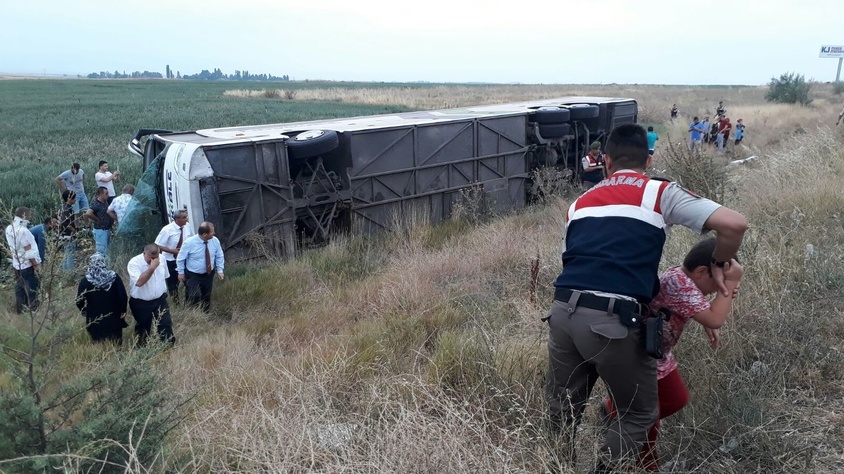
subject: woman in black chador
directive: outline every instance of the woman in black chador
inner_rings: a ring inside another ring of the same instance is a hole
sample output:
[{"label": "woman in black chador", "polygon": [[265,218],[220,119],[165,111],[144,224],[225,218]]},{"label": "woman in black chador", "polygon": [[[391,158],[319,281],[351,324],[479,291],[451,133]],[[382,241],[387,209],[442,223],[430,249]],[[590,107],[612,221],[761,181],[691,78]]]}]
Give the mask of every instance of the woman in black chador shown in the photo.
[{"label": "woman in black chador", "polygon": [[94,342],[111,341],[121,345],[123,328],[128,326],[125,320],[128,299],[125,287],[120,277],[113,271],[108,269],[105,258],[100,254],[95,254],[90,257],[87,273],[78,286],[76,305],[86,317],[86,328]]}]

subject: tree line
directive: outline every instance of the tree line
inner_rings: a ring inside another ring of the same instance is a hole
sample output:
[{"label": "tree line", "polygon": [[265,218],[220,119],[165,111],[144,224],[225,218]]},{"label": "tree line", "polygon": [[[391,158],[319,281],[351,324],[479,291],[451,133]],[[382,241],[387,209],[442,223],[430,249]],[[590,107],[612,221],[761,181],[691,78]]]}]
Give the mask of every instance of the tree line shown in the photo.
[{"label": "tree line", "polygon": [[263,73],[254,74],[246,70],[235,70],[233,74],[227,74],[222,72],[219,68],[215,68],[211,71],[204,69],[200,73],[183,75],[178,71],[174,72],[169,65],[166,65],[165,74],[159,72],[143,71],[144,72],[136,71],[129,73],[117,71],[111,72],[107,71],[95,72],[88,74],[86,78],[93,79],[163,79],[161,78],[171,79],[225,80],[238,81],[289,81],[289,75],[276,76],[271,74]]}]

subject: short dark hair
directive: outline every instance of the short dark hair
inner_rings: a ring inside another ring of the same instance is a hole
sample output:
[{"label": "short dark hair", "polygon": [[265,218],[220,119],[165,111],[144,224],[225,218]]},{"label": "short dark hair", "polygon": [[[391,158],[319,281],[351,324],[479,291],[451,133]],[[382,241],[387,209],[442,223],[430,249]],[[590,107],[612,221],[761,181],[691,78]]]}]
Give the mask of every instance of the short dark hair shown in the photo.
[{"label": "short dark hair", "polygon": [[98,187],[96,192],[96,196],[99,196],[104,193],[108,194],[108,188],[101,186],[99,187]]},{"label": "short dark hair", "polygon": [[16,217],[23,218],[27,216],[31,216],[31,212],[29,208],[27,207],[23,207],[23,206],[15,209],[14,216]]},{"label": "short dark hair", "polygon": [[213,224],[209,222],[202,222],[199,226],[197,232],[200,235],[206,235],[210,233],[212,228]]},{"label": "short dark hair", "polygon": [[647,129],[648,132],[652,132],[654,130],[653,127],[654,126],[649,126]]},{"label": "short dark hair", "polygon": [[694,116],[693,118],[693,122],[694,120],[695,122],[699,120],[700,119],[696,116]]},{"label": "short dark hair", "polygon": [[62,199],[64,203],[65,203],[72,198],[76,198],[76,192],[72,190],[67,189],[62,192]]},{"label": "short dark hair", "polygon": [[108,162],[104,160],[100,160],[98,164],[98,168],[99,168],[104,164],[108,164]]},{"label": "short dark hair", "polygon": [[71,167],[72,169],[79,170],[81,167],[80,163],[74,162]]},{"label": "short dark hair", "polygon": [[56,217],[55,215],[49,215],[45,217],[44,218],[42,221],[43,224],[52,224],[52,221],[57,218]]},{"label": "short dark hair", "polygon": [[690,249],[683,261],[683,266],[686,270],[691,271],[698,267],[703,266],[710,267],[712,258],[716,247],[716,239],[713,237],[701,240]]},{"label": "short dark hair", "polygon": [[649,151],[646,131],[642,126],[634,124],[626,124],[619,126],[612,130],[607,140],[605,147],[605,154],[609,155],[612,160],[613,166],[616,169],[628,168],[641,169],[646,167],[649,156]]},{"label": "short dark hair", "polygon": [[135,187],[131,184],[126,184],[123,188],[122,192],[125,194],[134,194],[135,190]]},{"label": "short dark hair", "polygon": [[144,253],[149,254],[159,254],[160,252],[160,248],[157,244],[153,243],[145,245],[144,249]]}]

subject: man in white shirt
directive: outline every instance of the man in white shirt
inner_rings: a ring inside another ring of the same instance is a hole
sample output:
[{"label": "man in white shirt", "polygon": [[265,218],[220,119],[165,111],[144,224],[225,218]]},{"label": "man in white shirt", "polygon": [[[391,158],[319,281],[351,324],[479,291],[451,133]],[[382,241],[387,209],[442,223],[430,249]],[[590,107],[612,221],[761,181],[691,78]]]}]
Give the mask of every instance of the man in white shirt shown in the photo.
[{"label": "man in white shirt", "polygon": [[15,306],[16,313],[21,314],[24,307],[34,312],[38,306],[37,292],[39,287],[39,282],[36,272],[39,268],[41,261],[37,244],[34,237],[27,227],[31,216],[30,208],[20,207],[15,210],[13,223],[6,227],[5,234],[11,257],[11,262],[16,276],[15,297],[16,301]]},{"label": "man in white shirt", "polygon": [[117,223],[119,227],[122,222],[129,204],[132,200],[135,189],[134,185],[128,184],[123,187],[122,194],[114,199],[109,205],[107,212]]},{"label": "man in white shirt", "polygon": [[169,276],[167,280],[167,287],[169,295],[175,303],[179,301],[179,283],[176,260],[184,241],[194,235],[192,226],[188,225],[189,220],[187,210],[174,211],[171,217],[173,221],[163,227],[156,238],[155,243],[159,246],[169,272]]},{"label": "man in white shirt", "polygon": [[109,166],[107,161],[101,160],[98,165],[98,171],[95,175],[96,183],[98,187],[105,187],[108,191],[108,201],[109,205],[115,198],[116,194],[114,187],[114,182],[119,182],[120,171],[119,170],[112,173],[109,170]]},{"label": "man in white shirt", "polygon": [[135,329],[138,346],[145,346],[154,321],[156,322],[159,337],[164,342],[174,343],[175,339],[172,329],[172,323],[167,298],[167,291],[166,280],[169,274],[166,265],[160,265],[160,250],[156,244],[149,244],[144,247],[144,252],[132,258],[127,266],[130,281],[129,292],[129,306],[136,322]]}]

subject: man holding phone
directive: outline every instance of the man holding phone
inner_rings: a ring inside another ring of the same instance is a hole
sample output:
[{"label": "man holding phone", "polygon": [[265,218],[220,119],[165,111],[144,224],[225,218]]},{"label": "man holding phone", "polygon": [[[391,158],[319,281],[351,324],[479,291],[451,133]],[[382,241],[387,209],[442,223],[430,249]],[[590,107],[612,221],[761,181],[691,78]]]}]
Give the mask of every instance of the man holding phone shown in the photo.
[{"label": "man holding phone", "polygon": [[166,280],[169,274],[166,264],[161,266],[159,245],[149,244],[144,247],[143,253],[132,258],[127,266],[130,281],[129,294],[130,292],[129,305],[136,323],[135,328],[138,346],[145,346],[154,320],[157,324],[158,333],[161,341],[173,343],[175,339],[173,335],[171,318],[167,301],[167,287]]}]

